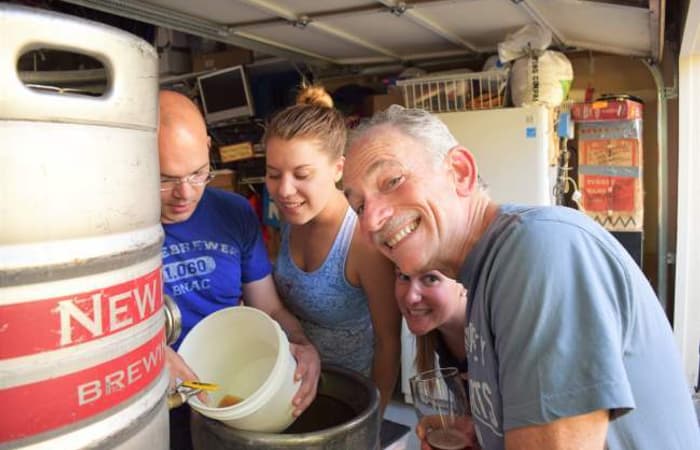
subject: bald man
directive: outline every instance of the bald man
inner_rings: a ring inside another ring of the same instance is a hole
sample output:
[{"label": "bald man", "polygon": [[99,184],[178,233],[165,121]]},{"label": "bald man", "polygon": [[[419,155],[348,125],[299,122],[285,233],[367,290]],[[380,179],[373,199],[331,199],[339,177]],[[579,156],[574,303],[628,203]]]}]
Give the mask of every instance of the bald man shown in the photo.
[{"label": "bald man", "polygon": [[[294,414],[299,415],[314,399],[320,371],[320,360],[317,351],[305,336],[297,319],[284,307],[277,294],[271,273],[272,267],[263,244],[259,221],[246,199],[239,195],[206,187],[212,176],[210,171],[209,150],[210,141],[202,115],[196,105],[183,95],[170,91],[162,91],[160,95],[160,120],[158,140],[160,166],[161,220],[165,233],[165,240],[162,251],[163,265],[164,293],[172,297],[178,305],[182,314],[182,334],[174,346],[176,350],[182,340],[195,324],[208,315],[223,308],[238,305],[242,297],[248,305],[264,311],[277,321],[287,334],[298,365],[296,376],[302,383],[293,401],[295,406]],[[197,379],[192,371],[173,349],[167,348],[167,361],[171,376],[171,385],[178,378],[182,380]],[[173,436],[171,424],[171,446],[176,447],[184,440],[187,448],[191,440]],[[231,330],[231,339],[235,339],[235,330]]]}]

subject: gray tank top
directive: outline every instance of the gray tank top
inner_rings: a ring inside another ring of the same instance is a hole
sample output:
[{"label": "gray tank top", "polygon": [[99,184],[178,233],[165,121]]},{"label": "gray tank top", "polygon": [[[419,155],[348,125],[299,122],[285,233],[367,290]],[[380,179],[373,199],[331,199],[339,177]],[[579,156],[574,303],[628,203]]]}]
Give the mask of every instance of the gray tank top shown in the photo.
[{"label": "gray tank top", "polygon": [[357,220],[354,210],[348,208],[337,236],[325,260],[319,268],[311,272],[302,271],[293,261],[289,252],[289,239],[290,227],[283,223],[281,237],[281,244],[274,272],[274,276],[278,292],[288,307],[299,319],[307,336],[316,347],[320,354],[322,362],[334,364],[357,371],[369,376],[371,371],[374,343],[372,324],[366,296],[363,290],[350,284],[345,275],[346,261]]}]

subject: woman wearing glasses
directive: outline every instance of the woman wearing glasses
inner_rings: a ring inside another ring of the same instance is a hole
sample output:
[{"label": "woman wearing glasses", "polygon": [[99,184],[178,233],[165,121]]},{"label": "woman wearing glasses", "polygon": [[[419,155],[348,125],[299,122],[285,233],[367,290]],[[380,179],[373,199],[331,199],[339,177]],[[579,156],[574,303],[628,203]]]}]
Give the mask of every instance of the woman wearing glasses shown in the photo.
[{"label": "woman wearing glasses", "polygon": [[382,411],[390,399],[398,373],[400,346],[400,315],[393,299],[393,265],[360,237],[356,216],[336,184],[340,181],[344,160],[343,153],[346,140],[346,128],[343,116],[333,108],[331,97],[320,87],[309,87],[300,93],[297,104],[277,113],[268,124],[263,140],[266,150],[266,186],[284,220],[281,236],[281,246],[274,273],[278,292],[292,312],[297,315],[307,335],[319,351],[323,362],[339,365],[371,376],[380,390]]}]

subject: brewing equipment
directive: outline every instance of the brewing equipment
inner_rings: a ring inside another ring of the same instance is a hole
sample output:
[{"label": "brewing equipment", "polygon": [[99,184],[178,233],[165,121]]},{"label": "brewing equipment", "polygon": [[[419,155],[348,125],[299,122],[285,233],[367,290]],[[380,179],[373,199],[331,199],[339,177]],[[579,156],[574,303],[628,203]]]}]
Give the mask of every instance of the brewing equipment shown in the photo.
[{"label": "brewing equipment", "polygon": [[230,428],[218,421],[207,418],[193,410],[191,424],[193,441],[195,449],[204,450],[287,450],[291,449],[306,450],[334,450],[379,449],[380,418],[379,413],[379,396],[376,386],[367,378],[353,371],[333,366],[324,366],[320,377],[317,396],[307,410],[283,433],[266,433],[242,431]]},{"label": "brewing equipment", "polygon": [[[91,447],[168,449],[168,418],[164,395],[169,381],[165,367],[160,246],[162,242],[159,199],[159,175],[156,139],[157,113],[157,54],[149,44],[125,32],[107,26],[56,13],[3,3],[0,8],[3,38],[0,48],[0,245],[0,399],[4,413],[0,425],[0,446],[65,449]],[[86,55],[102,63],[108,78],[106,91],[100,96],[89,96],[58,90],[33,88],[22,83],[16,66],[22,54],[41,49],[52,49]]]}]

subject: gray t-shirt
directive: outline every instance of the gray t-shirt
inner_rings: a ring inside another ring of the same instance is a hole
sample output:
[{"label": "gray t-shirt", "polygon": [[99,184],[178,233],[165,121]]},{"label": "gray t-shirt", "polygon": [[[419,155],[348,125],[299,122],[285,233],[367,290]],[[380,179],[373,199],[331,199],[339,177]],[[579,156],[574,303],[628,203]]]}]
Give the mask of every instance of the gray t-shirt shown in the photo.
[{"label": "gray t-shirt", "polygon": [[480,442],[485,450],[503,449],[505,431],[520,427],[541,424],[602,409],[610,409],[612,418],[607,435],[608,449],[690,450],[700,449],[700,435],[671,328],[653,291],[640,269],[612,235],[584,215],[569,208],[504,205],[482,238],[470,253],[458,276],[469,291],[465,339],[468,355],[471,405]]}]

